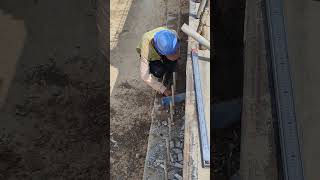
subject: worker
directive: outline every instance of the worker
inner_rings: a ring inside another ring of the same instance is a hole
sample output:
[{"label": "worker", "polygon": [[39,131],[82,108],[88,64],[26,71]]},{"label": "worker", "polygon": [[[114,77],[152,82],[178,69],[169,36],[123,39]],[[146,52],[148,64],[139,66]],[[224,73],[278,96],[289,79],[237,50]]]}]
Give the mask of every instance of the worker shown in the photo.
[{"label": "worker", "polygon": [[166,88],[164,84],[158,80],[163,77],[165,73],[171,73],[175,71],[176,67],[177,61],[180,57],[179,46],[179,38],[176,31],[169,29],[165,27],[159,27],[147,32],[143,35],[141,40],[136,50],[140,56],[140,75],[142,80],[158,92],[166,96],[171,96],[171,88]]}]

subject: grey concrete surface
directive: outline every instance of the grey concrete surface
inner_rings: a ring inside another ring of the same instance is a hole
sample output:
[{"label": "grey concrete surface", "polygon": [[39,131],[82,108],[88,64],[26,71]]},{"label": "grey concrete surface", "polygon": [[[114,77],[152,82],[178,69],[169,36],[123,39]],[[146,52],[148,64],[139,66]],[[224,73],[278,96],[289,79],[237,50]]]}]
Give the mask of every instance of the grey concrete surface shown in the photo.
[{"label": "grey concrete surface", "polygon": [[320,20],[320,2],[316,1],[284,0],[284,8],[285,20],[288,42],[289,62],[290,60],[294,96],[296,113],[300,140],[301,144],[302,156],[304,167],[305,179],[310,180],[319,180],[320,145],[319,141],[320,135],[320,123],[319,119],[320,113],[320,67],[320,50],[319,46],[320,38]]},{"label": "grey concrete surface", "polygon": [[240,174],[241,179],[250,180],[278,180],[277,155],[274,133],[274,127],[273,123],[274,119],[272,115],[272,105],[270,87],[270,80],[268,74],[268,65],[266,53],[267,49],[265,42],[266,41],[265,20],[263,13],[264,8],[261,0],[247,0],[246,3],[244,33],[244,76],[242,109],[241,130]]}]

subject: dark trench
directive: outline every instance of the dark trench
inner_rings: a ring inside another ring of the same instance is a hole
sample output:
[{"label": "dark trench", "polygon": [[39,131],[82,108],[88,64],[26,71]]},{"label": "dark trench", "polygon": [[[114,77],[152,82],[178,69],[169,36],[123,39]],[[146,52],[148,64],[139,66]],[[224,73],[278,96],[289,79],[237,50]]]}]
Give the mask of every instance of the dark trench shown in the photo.
[{"label": "dark trench", "polygon": [[[213,106],[217,106],[222,103],[238,102],[237,108],[238,114],[236,120],[228,124],[224,124],[223,128],[215,126],[212,132],[213,140],[212,148],[213,156],[212,158],[213,172],[214,179],[224,180],[225,179],[229,179],[239,171],[240,163],[240,147],[241,127],[240,123],[241,113],[241,101],[243,90],[243,71],[244,67],[243,62],[243,44],[245,5],[245,0],[236,1],[228,0],[215,0],[213,3],[213,45],[214,49],[213,64],[213,89],[212,87]],[[234,108],[230,108],[234,105],[224,105],[224,111],[229,112],[234,112]],[[223,123],[217,121],[218,118],[214,119],[214,126]]]}]

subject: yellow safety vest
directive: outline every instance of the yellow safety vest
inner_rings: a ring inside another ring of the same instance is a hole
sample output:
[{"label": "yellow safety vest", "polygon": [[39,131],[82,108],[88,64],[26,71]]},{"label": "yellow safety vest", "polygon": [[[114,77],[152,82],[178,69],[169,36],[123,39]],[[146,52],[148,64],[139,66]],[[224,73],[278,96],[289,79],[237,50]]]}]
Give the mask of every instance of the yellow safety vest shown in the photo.
[{"label": "yellow safety vest", "polygon": [[[156,51],[151,43],[151,41],[154,37],[154,35],[158,32],[162,30],[169,30],[168,28],[164,27],[161,27],[154,29],[145,33],[142,37],[142,38],[139,43],[136,49],[138,53],[139,54],[143,57],[149,61],[160,60],[161,57],[159,55]],[[177,34],[173,29],[172,31],[176,34]]]}]

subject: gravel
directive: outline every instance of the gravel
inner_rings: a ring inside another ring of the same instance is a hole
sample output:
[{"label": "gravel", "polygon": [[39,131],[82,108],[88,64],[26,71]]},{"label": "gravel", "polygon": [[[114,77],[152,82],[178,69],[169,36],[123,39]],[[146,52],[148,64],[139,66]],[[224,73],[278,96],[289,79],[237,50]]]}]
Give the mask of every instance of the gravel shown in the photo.
[{"label": "gravel", "polygon": [[182,180],[183,179],[182,176],[178,175],[180,174],[175,174],[174,177],[179,180]]},{"label": "gravel", "polygon": [[174,167],[181,168],[182,170],[183,166],[183,165],[177,162],[176,161],[173,165]]}]

